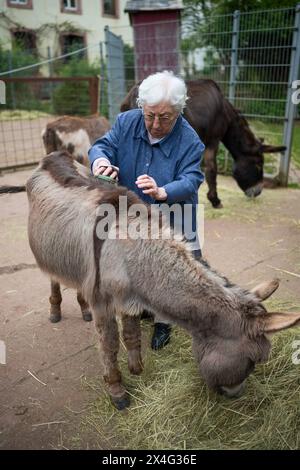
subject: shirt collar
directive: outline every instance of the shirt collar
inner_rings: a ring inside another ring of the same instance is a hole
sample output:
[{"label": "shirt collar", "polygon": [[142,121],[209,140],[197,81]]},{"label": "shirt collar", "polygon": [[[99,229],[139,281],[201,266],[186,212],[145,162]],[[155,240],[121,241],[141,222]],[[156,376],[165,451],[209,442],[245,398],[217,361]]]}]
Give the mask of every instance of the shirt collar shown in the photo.
[{"label": "shirt collar", "polygon": [[[177,119],[175,124],[170,132],[162,139],[157,143],[152,145],[159,146],[162,151],[167,158],[169,158],[173,148],[177,146],[177,142],[180,136],[179,132],[182,122],[182,117],[180,114]],[[148,132],[145,126],[144,119],[142,113],[140,119],[141,121],[140,126],[137,126],[134,136],[135,138],[140,139],[146,140],[149,144]]]}]

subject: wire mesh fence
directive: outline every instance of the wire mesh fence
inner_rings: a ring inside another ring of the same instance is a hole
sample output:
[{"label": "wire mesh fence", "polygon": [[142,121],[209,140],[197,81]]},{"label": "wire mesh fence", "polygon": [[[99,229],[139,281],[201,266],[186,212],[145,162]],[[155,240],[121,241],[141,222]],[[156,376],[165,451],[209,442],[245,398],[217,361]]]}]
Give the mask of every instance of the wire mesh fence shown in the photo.
[{"label": "wire mesh fence", "polygon": [[0,170],[21,166],[39,161],[45,152],[42,139],[42,133],[48,123],[52,121],[57,117],[63,115],[78,115],[85,116],[98,113],[99,77],[30,77],[18,78],[3,78],[6,90],[6,108],[0,112]]},{"label": "wire mesh fence", "polygon": [[[284,143],[287,147],[287,152],[274,158],[269,157],[266,163],[266,170],[271,173],[280,174],[285,166],[285,174],[280,175],[282,182],[286,183],[291,149],[291,132],[297,110],[295,106],[292,115],[289,113],[291,104],[290,92],[292,83],[299,75],[299,58],[297,63],[296,52],[300,47],[299,15],[300,10],[299,5],[295,8],[290,8],[242,13],[238,11],[229,15],[212,15],[208,18],[197,18],[198,26],[196,32],[187,21],[185,37],[183,41],[183,68],[185,77],[192,78],[201,76],[213,78],[221,87],[225,95],[248,119],[255,132],[270,141],[277,144]],[[191,53],[190,50],[193,43],[196,47]],[[294,78],[290,72],[294,68]]]},{"label": "wire mesh fence", "polygon": [[[0,79],[5,88],[5,103],[0,106],[0,170],[14,168],[39,161],[45,152],[42,137],[42,133],[48,123],[63,115],[73,115],[86,116],[97,113],[99,109],[99,64],[90,64],[81,55],[88,49],[71,50],[62,56],[52,60],[46,59],[29,50],[23,51],[17,48],[10,51],[0,50]],[[6,71],[9,64],[9,72]]]},{"label": "wire mesh fence", "polygon": [[[64,57],[44,62],[34,69],[28,69],[25,73],[35,76],[47,75],[77,77],[100,76],[100,112],[113,122],[117,114],[123,97],[133,84],[150,73],[168,69],[180,74],[186,81],[201,78],[211,78],[218,83],[227,99],[244,114],[259,137],[263,137],[271,143],[287,145],[287,153],[267,161],[267,172],[277,173],[284,167],[287,174],[291,147],[292,133],[297,107],[291,105],[291,88],[293,80],[299,79],[300,29],[300,5],[290,8],[223,15],[198,15],[194,17],[184,17],[182,21],[161,19],[144,23],[133,24],[135,42],[125,45],[122,40],[126,27],[116,27],[113,32],[106,28],[104,43],[91,46],[99,48],[99,62],[91,66],[82,56],[88,47],[71,52],[72,58],[68,63]],[[8,159],[23,163],[36,158],[42,147],[40,136],[36,152],[31,155],[22,148],[25,132],[18,135],[16,129],[23,127],[17,122],[25,120],[30,132],[36,134],[37,119],[41,120],[39,126],[41,130],[47,120],[63,114],[90,115],[95,109],[91,103],[89,82],[78,80],[71,84],[53,81],[10,83],[7,89],[7,105],[0,108],[0,140],[5,139],[0,156],[0,168],[8,164]],[[225,171],[230,160],[222,148],[219,157]],[[24,72],[9,74],[9,78],[20,77]],[[15,141],[15,147],[6,143],[10,139]],[[29,140],[35,140],[29,132]],[[36,113],[46,113],[36,117]]]}]

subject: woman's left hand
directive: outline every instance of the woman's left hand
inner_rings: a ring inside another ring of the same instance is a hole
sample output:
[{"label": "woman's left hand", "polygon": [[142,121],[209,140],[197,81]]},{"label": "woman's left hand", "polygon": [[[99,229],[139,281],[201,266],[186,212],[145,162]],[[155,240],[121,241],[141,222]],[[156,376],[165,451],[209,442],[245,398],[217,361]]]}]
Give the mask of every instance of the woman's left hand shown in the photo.
[{"label": "woman's left hand", "polygon": [[143,193],[148,195],[154,199],[157,200],[163,200],[167,199],[167,194],[164,188],[162,187],[158,187],[156,182],[153,178],[148,175],[144,174],[145,175],[140,175],[137,179],[136,184],[138,188],[143,190]]}]

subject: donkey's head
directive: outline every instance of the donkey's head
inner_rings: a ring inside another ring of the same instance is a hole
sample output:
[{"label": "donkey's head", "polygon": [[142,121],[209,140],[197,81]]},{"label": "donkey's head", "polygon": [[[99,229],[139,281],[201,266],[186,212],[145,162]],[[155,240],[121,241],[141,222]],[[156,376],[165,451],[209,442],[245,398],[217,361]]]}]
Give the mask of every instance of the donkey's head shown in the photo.
[{"label": "donkey's head", "polygon": [[249,197],[255,197],[259,195],[263,188],[263,177],[264,153],[275,153],[284,151],[287,147],[281,146],[265,145],[262,139],[257,138],[251,130],[247,121],[244,116],[227,101],[225,103],[226,112],[229,117],[230,123],[226,132],[223,138],[223,142],[232,155],[234,160],[233,169],[233,176],[241,189]]},{"label": "donkey's head", "polygon": [[213,327],[203,336],[203,332],[193,336],[193,351],[200,368],[200,372],[209,387],[219,393],[234,398],[241,396],[245,387],[245,380],[254,369],[256,364],[267,361],[271,347],[270,342],[267,335],[294,326],[300,319],[300,313],[282,313],[268,312],[260,302],[270,296],[278,288],[279,282],[275,280],[258,286],[250,293],[245,293],[245,297],[239,305],[236,312],[228,318],[221,316],[214,321]]},{"label": "donkey's head", "polygon": [[256,141],[246,153],[240,153],[236,158],[233,165],[233,175],[239,186],[244,192],[246,196],[252,198],[260,195],[263,188],[263,177],[264,153],[275,153],[284,151],[286,147],[280,146],[265,145],[260,141]]}]

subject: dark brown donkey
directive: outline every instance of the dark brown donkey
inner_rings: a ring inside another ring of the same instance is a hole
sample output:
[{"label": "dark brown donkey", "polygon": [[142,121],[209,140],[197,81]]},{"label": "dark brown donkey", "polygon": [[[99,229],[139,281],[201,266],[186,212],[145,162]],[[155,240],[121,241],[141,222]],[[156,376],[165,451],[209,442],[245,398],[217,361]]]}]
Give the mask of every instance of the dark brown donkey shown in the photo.
[{"label": "dark brown donkey", "polygon": [[[183,115],[196,131],[206,147],[204,154],[205,174],[209,189],[207,196],[213,207],[220,208],[222,205],[217,193],[217,153],[220,140],[231,153],[234,160],[233,175],[239,186],[248,197],[256,197],[261,193],[263,186],[263,166],[264,160],[263,153],[279,152],[286,149],[282,146],[264,145],[261,140],[257,139],[251,131],[247,122],[240,112],[236,110],[224,96],[216,83],[209,79],[201,79],[187,82],[187,86],[189,99]],[[139,86],[135,84],[121,104],[121,113],[137,107],[136,100]]]},{"label": "dark brown donkey", "polygon": [[[253,371],[255,364],[267,360],[271,346],[266,334],[291,327],[300,320],[300,313],[268,313],[261,302],[279,286],[276,281],[260,285],[250,292],[230,283],[203,263],[196,262],[184,243],[167,237],[163,226],[156,227],[152,212],[135,194],[122,187],[115,187],[79,173],[80,165],[65,152],[54,152],[42,160],[38,168],[26,183],[29,202],[29,218],[28,229],[30,246],[40,268],[58,281],[80,290],[91,307],[96,327],[99,334],[104,370],[104,380],[112,400],[119,410],[129,405],[129,401],[122,380],[117,360],[119,346],[118,317],[122,320],[124,341],[128,352],[128,365],[131,373],[138,374],[142,372],[140,322],[139,315],[145,309],[159,315],[165,322],[178,324],[192,336],[193,350],[200,372],[208,386],[214,390],[228,396],[239,396],[243,391],[245,379]],[[124,197],[128,213],[119,212]],[[116,215],[110,219],[102,220],[110,211]],[[141,227],[140,236],[136,237],[136,223]],[[108,228],[102,232],[100,226]]]}]

